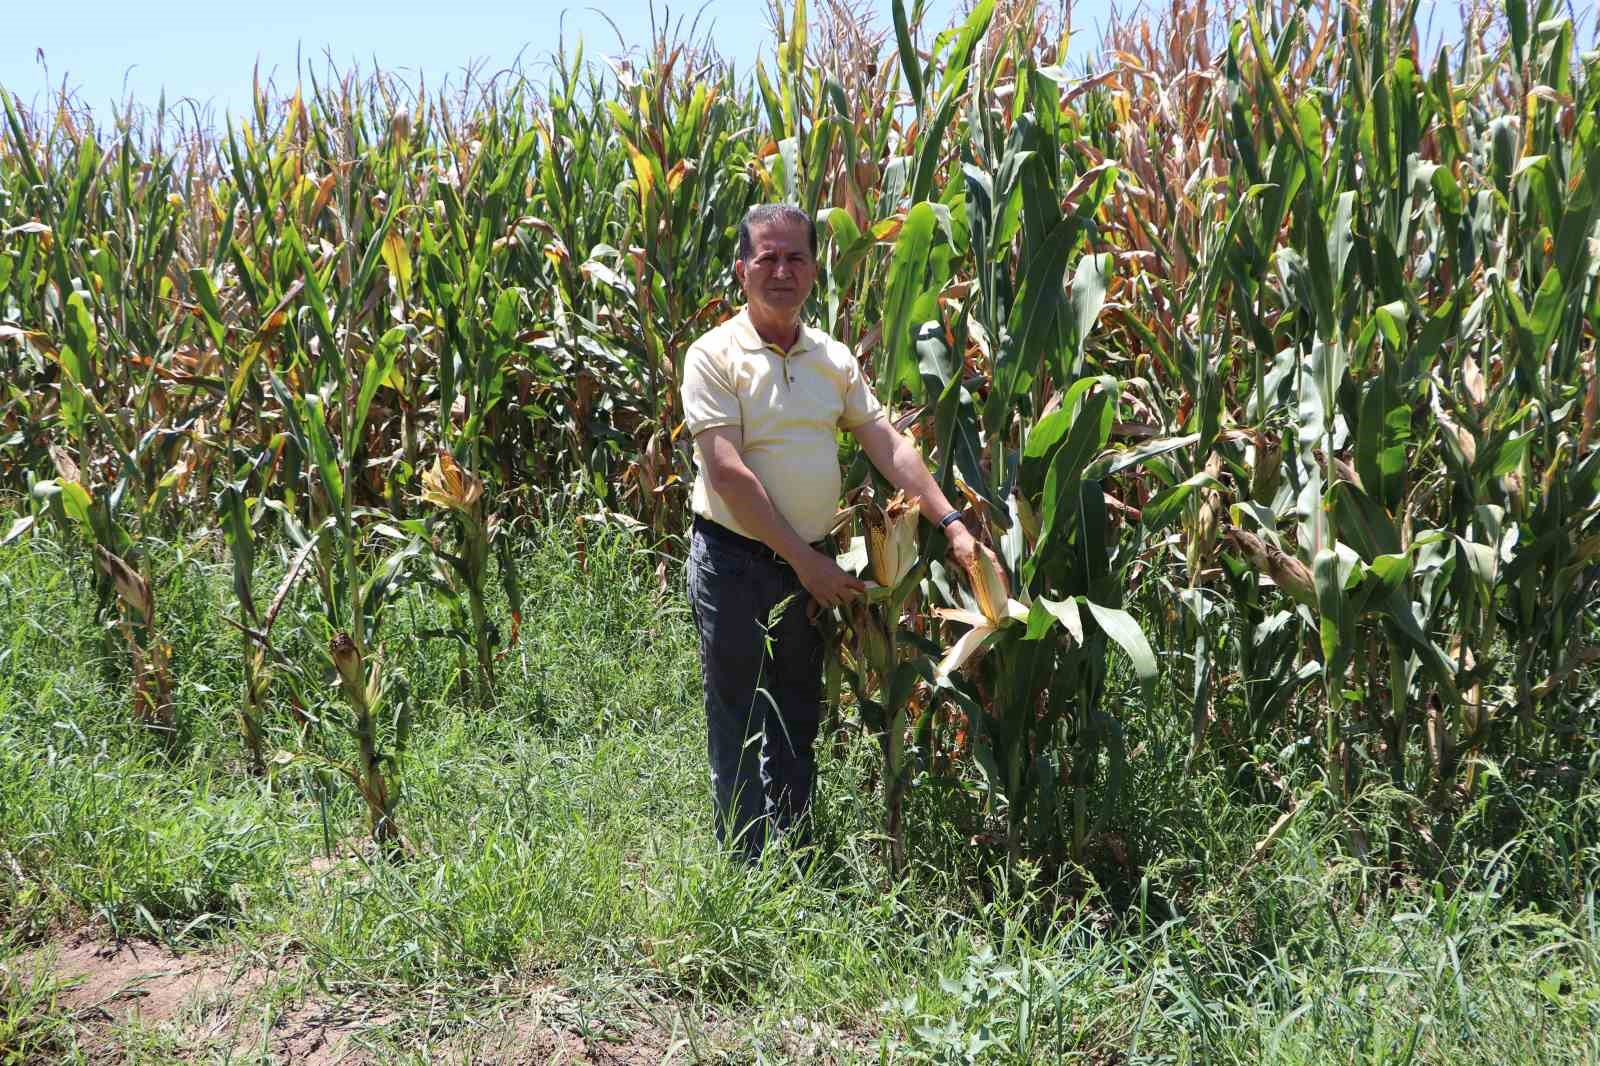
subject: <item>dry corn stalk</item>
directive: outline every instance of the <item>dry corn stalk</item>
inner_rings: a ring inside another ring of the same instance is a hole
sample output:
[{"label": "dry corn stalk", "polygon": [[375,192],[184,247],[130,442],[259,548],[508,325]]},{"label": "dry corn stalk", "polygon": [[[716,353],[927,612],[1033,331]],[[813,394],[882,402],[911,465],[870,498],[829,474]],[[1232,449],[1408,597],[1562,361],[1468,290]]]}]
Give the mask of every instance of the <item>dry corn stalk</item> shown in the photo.
[{"label": "dry corn stalk", "polygon": [[483,500],[484,486],[480,479],[462,467],[447,450],[441,449],[433,465],[424,476],[423,500],[457,514],[459,523],[459,550],[456,555],[439,552],[459,577],[466,589],[476,664],[476,685],[480,704],[488,705],[494,691],[494,664],[491,623],[488,617],[486,587],[489,545],[494,523],[485,520]]},{"label": "dry corn stalk", "polygon": [[132,653],[133,686],[132,691],[133,712],[136,720],[169,731],[175,726],[171,697],[170,650],[155,631],[155,609],[153,593],[147,581],[126,561],[97,544],[95,550],[97,565],[112,581],[120,604],[120,627]]},{"label": "dry corn stalk", "polygon": [[337,672],[341,690],[353,713],[352,732],[359,747],[359,763],[351,777],[367,805],[372,836],[386,854],[395,853],[402,843],[394,817],[394,798],[383,768],[383,755],[378,751],[375,713],[383,695],[382,656],[374,656],[370,666],[365,664],[360,650],[350,635],[340,632],[330,640],[329,653]]},{"label": "dry corn stalk", "polygon": [[[1218,544],[1220,523],[1224,505],[1221,492],[1214,484],[1204,488],[1187,543],[1187,558],[1191,586],[1200,585],[1202,573],[1214,563]],[[1206,473],[1218,480],[1222,471],[1222,457],[1214,451],[1206,463]]]}]

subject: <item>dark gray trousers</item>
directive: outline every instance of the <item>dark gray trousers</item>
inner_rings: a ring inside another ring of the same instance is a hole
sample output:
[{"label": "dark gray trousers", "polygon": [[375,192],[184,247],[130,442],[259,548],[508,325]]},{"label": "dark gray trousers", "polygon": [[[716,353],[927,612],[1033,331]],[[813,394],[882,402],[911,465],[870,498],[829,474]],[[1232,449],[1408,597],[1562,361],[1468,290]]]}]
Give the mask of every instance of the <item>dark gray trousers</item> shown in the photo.
[{"label": "dark gray trousers", "polygon": [[[821,716],[823,643],[806,614],[811,600],[794,571],[766,546],[698,517],[692,533],[687,575],[689,601],[698,630],[705,699],[713,803],[718,840],[749,858],[758,857],[772,832],[805,834],[803,819],[809,807],[815,776],[814,744]],[[792,596],[779,618],[769,619],[775,606]]]}]

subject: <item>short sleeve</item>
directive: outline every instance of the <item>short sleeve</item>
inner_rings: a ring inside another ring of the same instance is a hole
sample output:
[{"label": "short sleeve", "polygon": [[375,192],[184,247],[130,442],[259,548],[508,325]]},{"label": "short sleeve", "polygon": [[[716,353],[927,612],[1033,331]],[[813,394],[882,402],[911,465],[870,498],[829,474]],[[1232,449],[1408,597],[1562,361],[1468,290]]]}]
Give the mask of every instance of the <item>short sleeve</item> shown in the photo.
[{"label": "short sleeve", "polygon": [[836,343],[833,347],[834,357],[842,362],[846,384],[843,412],[838,425],[845,431],[851,431],[873,422],[883,416],[884,412],[882,405],[866,381],[859,362],[844,345]]},{"label": "short sleeve", "polygon": [[726,360],[718,358],[703,345],[697,342],[689,348],[685,358],[681,396],[687,429],[692,437],[711,428],[742,425],[741,409]]}]

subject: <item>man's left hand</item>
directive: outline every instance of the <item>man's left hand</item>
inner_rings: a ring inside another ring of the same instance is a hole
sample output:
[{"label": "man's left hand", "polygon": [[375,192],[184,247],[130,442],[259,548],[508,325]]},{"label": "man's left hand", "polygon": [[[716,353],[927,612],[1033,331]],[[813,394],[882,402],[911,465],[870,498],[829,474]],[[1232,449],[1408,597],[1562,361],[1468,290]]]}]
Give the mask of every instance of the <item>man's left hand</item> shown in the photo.
[{"label": "man's left hand", "polygon": [[965,571],[969,571],[978,552],[984,553],[999,568],[998,560],[991,549],[979,543],[960,521],[954,521],[945,530],[949,546],[949,553],[954,562]]}]

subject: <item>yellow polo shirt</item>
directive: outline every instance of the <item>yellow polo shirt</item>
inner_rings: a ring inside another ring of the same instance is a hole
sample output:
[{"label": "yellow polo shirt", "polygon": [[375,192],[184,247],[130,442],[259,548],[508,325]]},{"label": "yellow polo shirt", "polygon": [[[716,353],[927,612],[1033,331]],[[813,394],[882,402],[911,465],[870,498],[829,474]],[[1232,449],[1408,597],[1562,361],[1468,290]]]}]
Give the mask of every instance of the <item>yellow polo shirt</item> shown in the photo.
[{"label": "yellow polo shirt", "polygon": [[[841,494],[837,435],[881,418],[883,408],[865,381],[857,360],[847,347],[820,330],[802,325],[797,343],[786,352],[761,340],[746,310],[695,340],[685,356],[681,396],[688,430],[696,438],[706,430],[734,425],[742,430],[742,458],[762,484],[776,509],[805,541],[818,541],[830,528]],[[690,500],[694,512],[748,537],[723,500],[712,489],[704,471],[705,461],[697,441],[695,458],[700,469]]]}]

